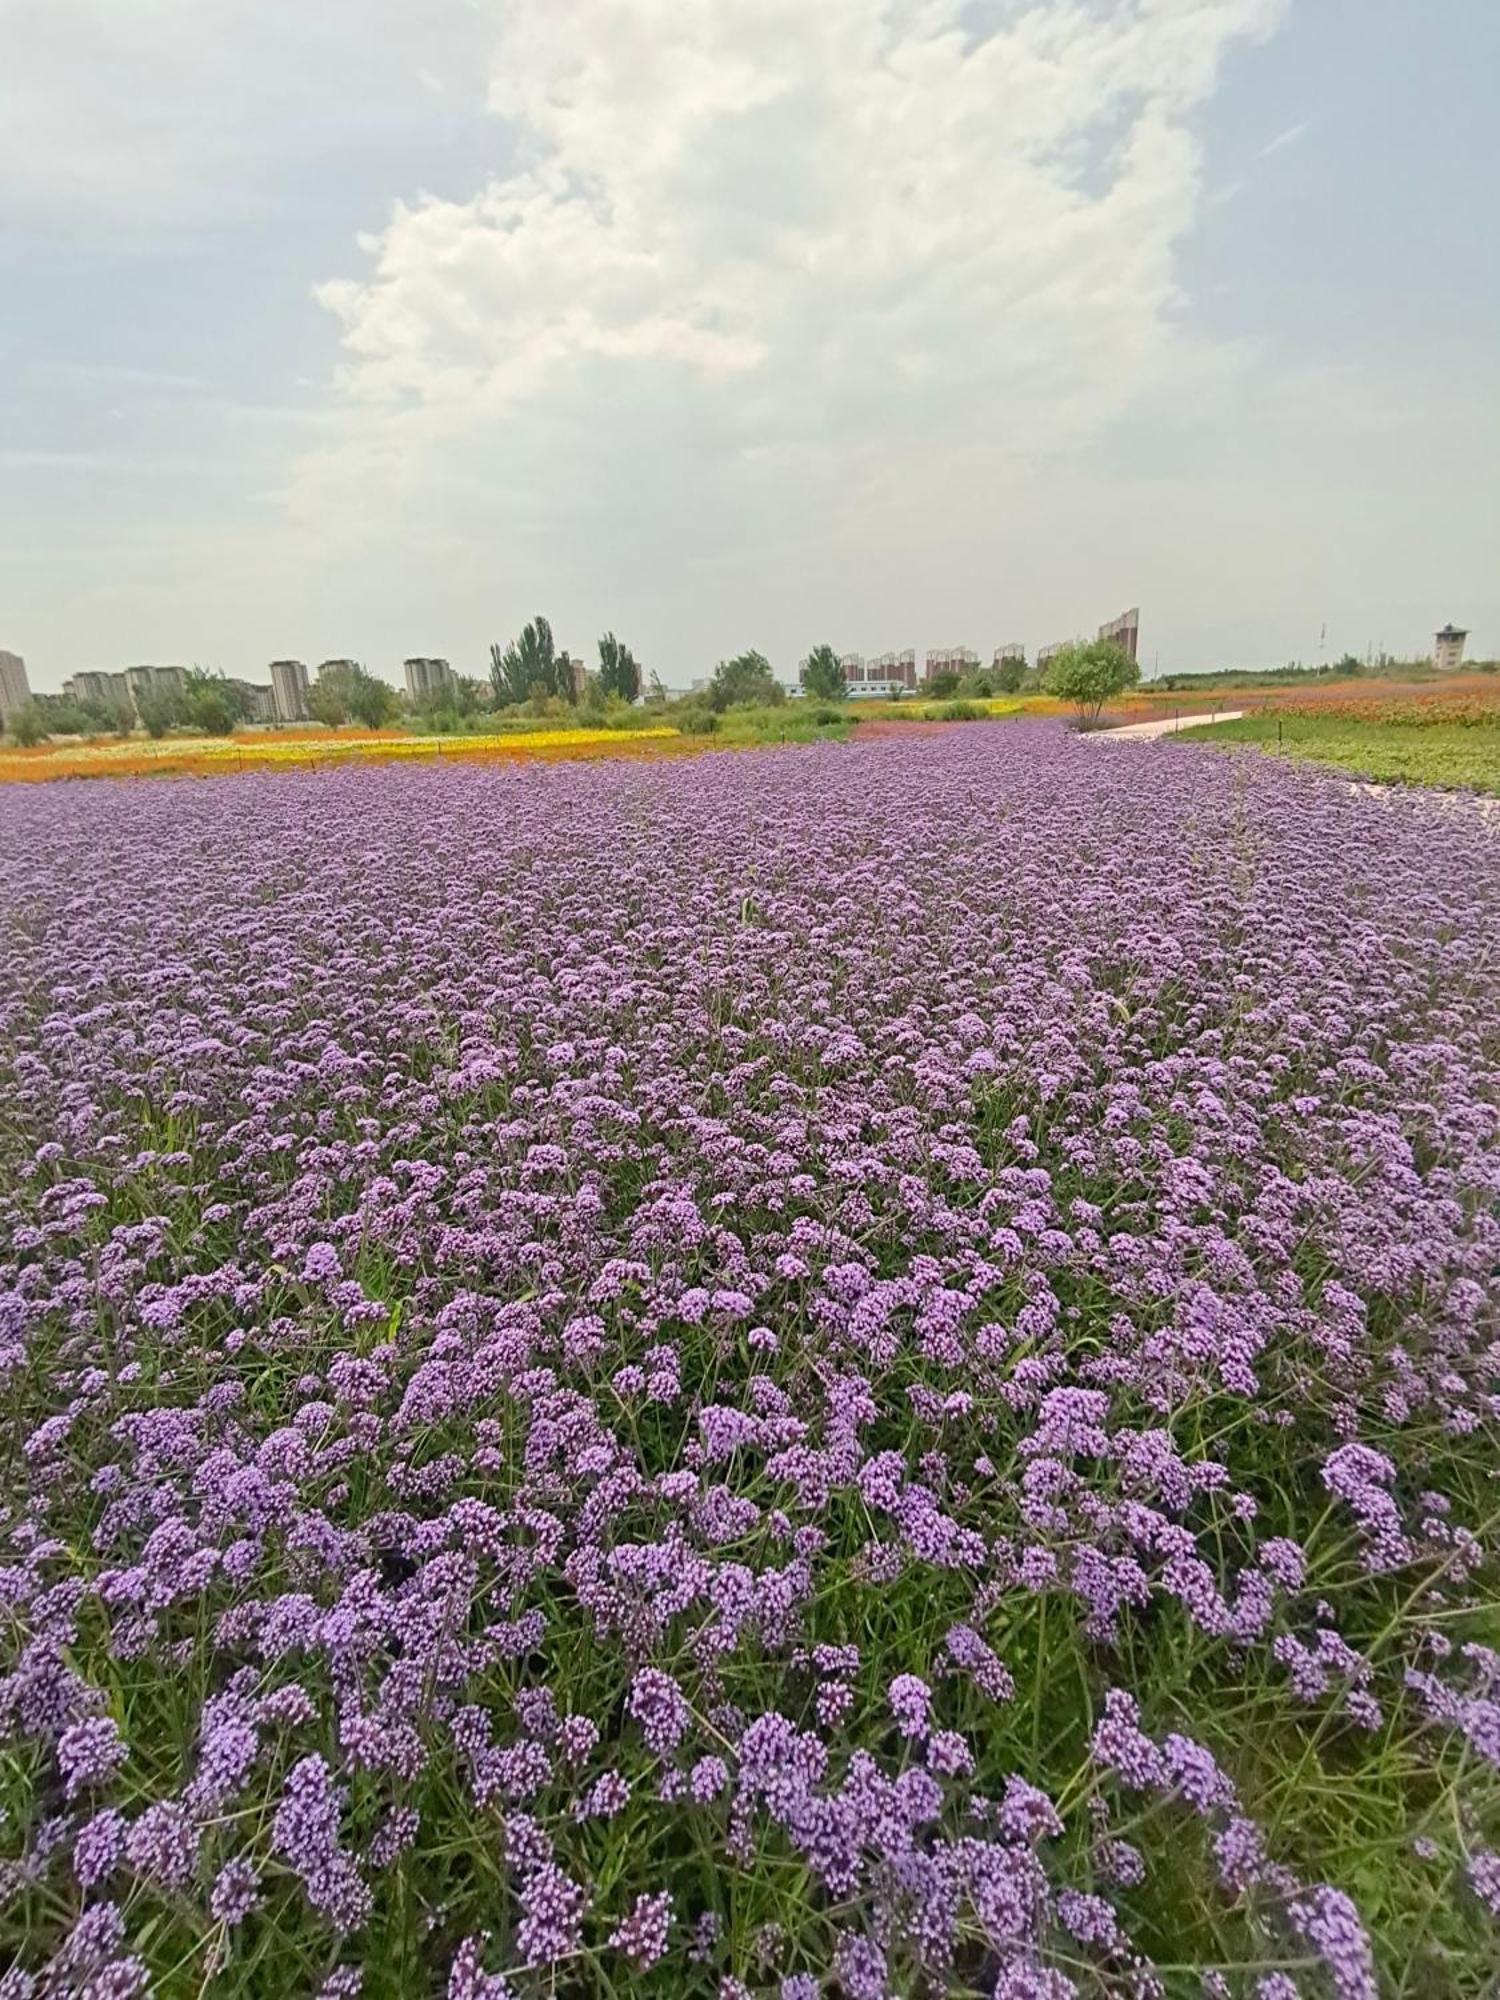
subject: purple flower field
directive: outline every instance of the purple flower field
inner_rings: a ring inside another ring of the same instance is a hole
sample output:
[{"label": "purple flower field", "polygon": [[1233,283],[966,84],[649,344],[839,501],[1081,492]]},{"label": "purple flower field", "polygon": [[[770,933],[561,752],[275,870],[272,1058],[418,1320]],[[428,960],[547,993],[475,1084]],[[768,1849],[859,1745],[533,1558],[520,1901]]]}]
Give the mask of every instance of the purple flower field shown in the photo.
[{"label": "purple flower field", "polygon": [[1011,723],[915,739],[616,767],[418,769],[10,789],[0,812],[0,1997],[714,1995],[726,2000],[1203,1995],[1212,2000],[1486,1995],[1500,1973],[1500,1006],[1500,842],[1469,814],[1359,796],[1342,780],[1177,745],[1097,747]]}]

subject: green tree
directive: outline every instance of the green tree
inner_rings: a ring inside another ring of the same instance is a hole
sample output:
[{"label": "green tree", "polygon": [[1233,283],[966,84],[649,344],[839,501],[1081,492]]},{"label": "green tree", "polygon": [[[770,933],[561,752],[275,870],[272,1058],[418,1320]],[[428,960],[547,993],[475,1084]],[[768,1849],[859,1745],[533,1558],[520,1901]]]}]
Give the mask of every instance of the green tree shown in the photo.
[{"label": "green tree", "polygon": [[349,713],[372,731],[385,726],[393,719],[399,709],[399,700],[395,689],[383,679],[357,667],[352,675],[348,699]]},{"label": "green tree", "polygon": [[518,704],[536,695],[551,696],[558,693],[557,661],[550,621],[539,615],[503,651],[497,644],[491,647],[491,681],[497,705]]},{"label": "green tree", "polygon": [[1048,693],[1075,706],[1081,728],[1095,721],[1106,702],[1140,681],[1140,667],[1117,641],[1106,639],[1064,645],[1047,663],[1044,684]]},{"label": "green tree", "polygon": [[37,709],[46,736],[73,735],[89,736],[108,726],[107,719],[101,722],[102,711],[96,704],[80,702],[66,694],[39,694],[33,697],[31,705]]},{"label": "green tree", "polygon": [[1026,676],[1027,669],[1024,658],[1008,657],[1000,662],[993,670],[993,679],[996,689],[1003,694],[1013,694],[1019,691]]},{"label": "green tree", "polygon": [[523,654],[519,640],[514,639],[502,650],[493,646],[491,653],[491,676],[498,702],[502,705],[509,703],[520,704],[528,698],[532,690],[529,678],[529,662]]},{"label": "green tree", "polygon": [[155,740],[163,738],[179,719],[178,704],[170,697],[153,694],[139,698],[136,705],[140,723],[150,737]]},{"label": "green tree", "polygon": [[938,699],[948,699],[956,694],[959,686],[959,676],[953,671],[945,670],[932,675],[926,684],[926,692],[931,696]]},{"label": "green tree", "polygon": [[599,662],[598,681],[605,695],[614,695],[632,705],[640,696],[642,682],[641,669],[630,648],[617,638],[611,630],[598,641]]},{"label": "green tree", "polygon": [[250,719],[251,700],[248,688],[242,682],[231,682],[221,673],[211,673],[195,667],[186,673],[182,704],[182,719],[195,728],[209,734],[222,735],[231,733],[236,723]]},{"label": "green tree", "polygon": [[208,735],[227,736],[233,732],[236,719],[234,708],[227,694],[212,687],[208,687],[191,694],[187,706],[187,718],[192,727]]},{"label": "green tree", "polygon": [[846,695],[846,681],[838,656],[830,645],[824,643],[814,647],[803,664],[800,677],[802,687],[808,696],[823,700],[843,700]]},{"label": "green tree", "polygon": [[32,747],[46,740],[50,733],[46,714],[36,701],[27,702],[14,711],[8,719],[6,726],[19,746]]},{"label": "green tree", "polygon": [[311,718],[331,728],[338,728],[346,722],[350,713],[346,686],[341,677],[325,675],[312,684],[307,691],[306,704]]},{"label": "green tree", "polygon": [[716,711],[739,705],[775,705],[785,701],[785,692],[777,681],[766,657],[758,651],[751,650],[719,663],[712,678],[708,692],[709,706]]}]

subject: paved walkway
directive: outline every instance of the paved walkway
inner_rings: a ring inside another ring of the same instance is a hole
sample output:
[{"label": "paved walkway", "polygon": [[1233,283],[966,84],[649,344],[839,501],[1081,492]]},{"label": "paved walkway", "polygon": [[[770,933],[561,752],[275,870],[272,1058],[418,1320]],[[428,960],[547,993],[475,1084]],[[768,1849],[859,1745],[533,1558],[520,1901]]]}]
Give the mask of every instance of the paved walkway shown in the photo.
[{"label": "paved walkway", "polygon": [[1181,730],[1240,718],[1245,711],[1226,710],[1218,713],[1189,713],[1087,733],[1086,740],[1148,740],[1176,733]]}]

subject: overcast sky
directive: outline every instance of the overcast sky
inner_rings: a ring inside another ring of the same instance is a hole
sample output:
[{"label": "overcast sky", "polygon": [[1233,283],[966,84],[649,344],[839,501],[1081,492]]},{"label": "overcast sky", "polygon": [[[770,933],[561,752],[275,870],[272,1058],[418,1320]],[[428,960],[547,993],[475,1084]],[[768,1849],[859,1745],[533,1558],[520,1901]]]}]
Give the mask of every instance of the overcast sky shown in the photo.
[{"label": "overcast sky", "polygon": [[186,661],[262,676],[271,657],[354,655],[395,679],[407,653],[442,653],[467,672],[538,609],[576,653],[612,626],[673,686],[754,644],[790,679],[804,649],[1049,642],[1138,603],[1147,671],[1423,648],[1444,619],[1471,627],[1470,653],[1500,654],[1500,266],[1497,0],[0,0],[0,645],[22,652],[40,689],[83,667]]}]

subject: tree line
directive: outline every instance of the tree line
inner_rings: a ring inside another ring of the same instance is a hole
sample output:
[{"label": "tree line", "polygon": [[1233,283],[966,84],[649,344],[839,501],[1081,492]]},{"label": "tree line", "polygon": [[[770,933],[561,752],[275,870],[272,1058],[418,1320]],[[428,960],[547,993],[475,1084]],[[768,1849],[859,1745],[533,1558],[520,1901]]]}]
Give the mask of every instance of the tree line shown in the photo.
[{"label": "tree line", "polygon": [[549,619],[538,614],[507,646],[490,646],[490,683],[496,707],[517,705],[536,698],[559,699],[575,706],[594,688],[600,695],[633,704],[642,691],[641,668],[630,648],[609,631],[598,642],[598,668],[591,673],[582,661],[575,661],[566,650],[557,650]]}]

